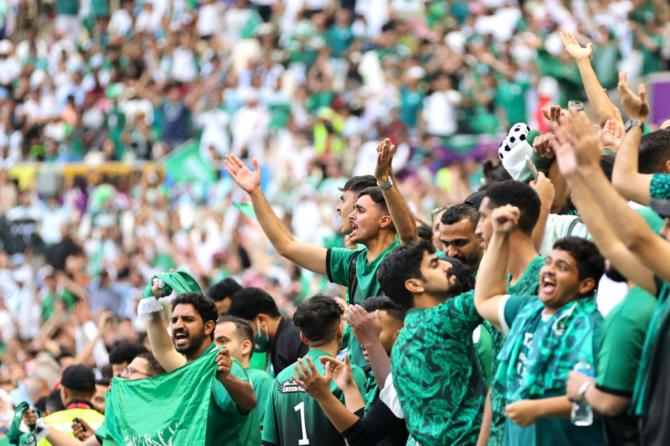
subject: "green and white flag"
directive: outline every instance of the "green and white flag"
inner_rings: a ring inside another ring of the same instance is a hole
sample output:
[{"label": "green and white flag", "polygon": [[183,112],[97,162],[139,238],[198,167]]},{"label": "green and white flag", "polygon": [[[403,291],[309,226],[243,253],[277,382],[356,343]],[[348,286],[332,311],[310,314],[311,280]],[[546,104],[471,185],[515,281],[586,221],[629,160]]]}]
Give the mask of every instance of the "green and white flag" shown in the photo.
[{"label": "green and white flag", "polygon": [[216,171],[209,162],[202,157],[199,146],[199,142],[197,140],[190,141],[176,148],[165,160],[165,167],[167,175],[177,183],[200,183],[211,184],[216,182]]},{"label": "green and white flag", "polygon": [[218,349],[212,348],[194,361],[172,372],[149,378],[137,380],[125,380],[117,377],[112,380],[111,389],[107,394],[105,420],[103,427],[96,432],[103,440],[103,446],[114,444],[129,446],[178,446],[182,445],[201,446],[206,445],[207,424],[212,390],[217,371],[215,360]]}]

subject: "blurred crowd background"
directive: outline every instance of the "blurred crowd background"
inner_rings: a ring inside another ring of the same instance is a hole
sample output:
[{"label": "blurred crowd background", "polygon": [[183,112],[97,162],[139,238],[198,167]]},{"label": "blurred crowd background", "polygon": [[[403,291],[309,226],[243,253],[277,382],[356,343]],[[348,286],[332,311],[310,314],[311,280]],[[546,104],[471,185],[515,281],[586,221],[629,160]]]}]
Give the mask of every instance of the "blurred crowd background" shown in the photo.
[{"label": "blurred crowd background", "polygon": [[230,276],[245,285],[267,289],[288,316],[304,297],[330,288],[326,281],[278,257],[268,244],[241,193],[223,171],[223,158],[229,153],[261,161],[265,192],[298,239],[326,246],[342,245],[336,206],[342,184],[352,175],[373,174],[378,140],[388,136],[398,148],[396,159],[400,190],[430,231],[432,209],[460,201],[492,171],[497,147],[511,125],[520,121],[545,131],[540,109],[550,104],[584,99],[579,71],[561,44],[558,29],[573,32],[582,43],[595,42],[592,64],[604,88],[615,88],[619,68],[635,79],[667,70],[670,57],[670,9],[666,1],[360,0],[50,0],[0,0],[0,356],[0,428],[7,426],[13,413],[12,403],[48,396],[63,367],[80,360],[98,366],[99,377],[108,376],[108,353],[118,341],[143,341],[142,326],[135,318],[136,303],[151,274],[179,266],[189,269],[206,287]]}]

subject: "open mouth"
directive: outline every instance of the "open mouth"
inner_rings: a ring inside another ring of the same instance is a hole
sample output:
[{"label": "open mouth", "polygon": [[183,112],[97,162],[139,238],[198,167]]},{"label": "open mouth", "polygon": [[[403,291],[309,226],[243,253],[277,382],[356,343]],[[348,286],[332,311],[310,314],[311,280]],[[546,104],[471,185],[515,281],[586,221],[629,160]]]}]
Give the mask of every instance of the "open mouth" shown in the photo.
[{"label": "open mouth", "polygon": [[555,278],[552,277],[548,275],[544,275],[541,279],[540,284],[540,288],[544,295],[551,295],[555,292],[556,288],[556,283]]},{"label": "open mouth", "polygon": [[183,345],[187,344],[189,340],[188,334],[184,332],[173,333],[173,339],[176,346]]}]

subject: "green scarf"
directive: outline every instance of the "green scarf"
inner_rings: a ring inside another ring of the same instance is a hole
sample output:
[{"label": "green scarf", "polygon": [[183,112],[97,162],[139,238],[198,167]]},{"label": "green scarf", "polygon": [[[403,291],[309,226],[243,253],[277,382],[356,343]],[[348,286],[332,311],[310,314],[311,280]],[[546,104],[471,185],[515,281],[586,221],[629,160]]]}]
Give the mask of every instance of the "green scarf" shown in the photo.
[{"label": "green scarf", "polygon": [[658,335],[662,328],[670,322],[670,302],[667,297],[670,293],[670,285],[666,282],[660,282],[657,280],[658,293],[657,294],[657,305],[650,321],[643,348],[634,388],[632,407],[635,415],[644,416],[647,408],[647,393],[649,382],[649,374],[652,360],[657,347],[657,343]]},{"label": "green scarf", "polygon": [[155,280],[158,280],[162,296],[169,296],[173,291],[178,294],[191,293],[195,293],[204,294],[197,281],[188,273],[184,271],[177,271],[175,272],[165,272],[154,275],[144,289],[143,296],[138,305],[138,316],[144,319],[150,318],[152,313],[160,312],[163,308],[158,301],[153,295],[152,286]]},{"label": "green scarf", "polygon": [[[512,325],[510,334],[507,338],[498,358],[500,362],[493,384],[505,395],[505,399],[508,403],[524,399],[537,399],[552,395],[564,395],[568,374],[579,360],[585,360],[594,365],[598,332],[603,319],[597,309],[595,297],[589,296],[570,302],[561,308],[543,323],[542,316],[544,305],[538,298],[525,305]],[[524,343],[524,335],[527,331],[535,333],[525,364],[526,371],[521,377],[517,371],[517,362]]]},{"label": "green scarf", "polygon": [[[6,439],[13,445],[24,446],[33,446],[46,437],[48,430],[44,422],[38,419],[38,423],[32,430],[25,432],[21,430],[21,424],[24,414],[30,407],[28,403],[24,401],[17,406],[12,423],[6,435]],[[33,409],[39,418],[40,414],[37,409]]]}]

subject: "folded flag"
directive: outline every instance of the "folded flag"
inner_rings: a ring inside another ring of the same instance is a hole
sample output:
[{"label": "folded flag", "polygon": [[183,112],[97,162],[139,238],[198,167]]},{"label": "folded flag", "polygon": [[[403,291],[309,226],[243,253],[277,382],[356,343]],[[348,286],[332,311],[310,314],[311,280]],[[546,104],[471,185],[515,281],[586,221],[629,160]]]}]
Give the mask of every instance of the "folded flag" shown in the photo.
[{"label": "folded flag", "polygon": [[177,271],[175,272],[167,272],[156,274],[146,286],[143,293],[143,296],[138,305],[138,316],[144,319],[150,318],[151,314],[162,310],[161,305],[153,294],[152,288],[155,282],[161,290],[161,297],[170,295],[173,291],[178,294],[189,293],[197,293],[204,294],[197,281],[188,273],[184,271]]}]

